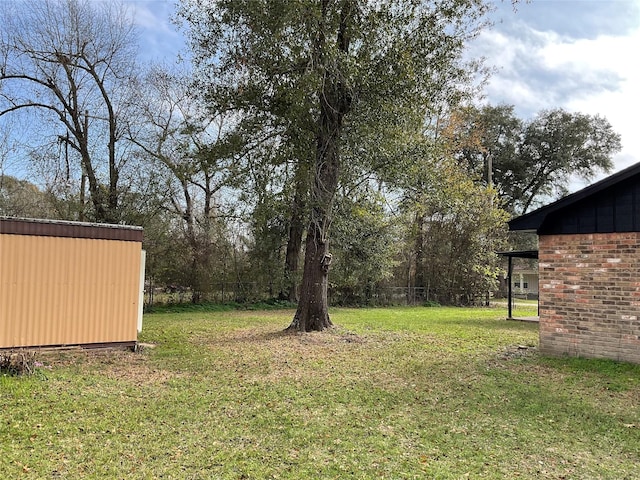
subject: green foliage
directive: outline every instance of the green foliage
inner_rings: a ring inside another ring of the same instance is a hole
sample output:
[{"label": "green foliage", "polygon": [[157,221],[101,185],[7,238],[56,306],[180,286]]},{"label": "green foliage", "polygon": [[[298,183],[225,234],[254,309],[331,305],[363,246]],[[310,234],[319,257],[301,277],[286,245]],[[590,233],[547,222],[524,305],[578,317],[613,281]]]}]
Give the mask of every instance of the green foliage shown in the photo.
[{"label": "green foliage", "polygon": [[246,169],[238,150],[238,140],[233,120],[223,112],[206,110],[188,86],[188,73],[155,67],[148,72],[145,87],[135,108],[144,122],[144,127],[129,132],[129,139],[137,148],[136,153],[146,167],[143,177],[145,193],[137,204],[141,210],[144,204],[147,215],[139,219],[149,232],[145,244],[152,247],[149,253],[150,283],[154,285],[172,286],[188,290],[193,302],[209,301],[215,288],[214,284],[236,279],[238,274],[244,267],[239,260],[241,245],[234,245],[234,238],[228,218],[233,215],[239,187],[245,178]]},{"label": "green foliage", "polygon": [[162,305],[155,306],[150,309],[149,313],[176,313],[199,312],[225,312],[237,310],[278,310],[290,308],[294,308],[295,305],[285,300],[274,299],[268,300],[249,303],[228,302],[224,303],[201,302],[196,304],[192,303],[185,303]]},{"label": "green foliage", "polygon": [[397,229],[392,219],[385,210],[381,198],[377,198],[370,192],[365,192],[355,198],[340,196],[337,201],[334,219],[332,226],[332,252],[334,256],[332,267],[332,288],[331,295],[333,304],[362,305],[369,304],[377,286],[383,281],[391,276],[397,252]]},{"label": "green foliage", "polygon": [[[32,154],[42,168],[41,190],[29,182],[0,176],[0,214],[117,221],[144,225],[149,292],[163,286],[183,292],[196,302],[253,302],[268,298],[295,298],[303,234],[318,226],[320,243],[332,245],[331,289],[335,301],[364,304],[380,284],[424,287],[430,302],[465,303],[493,288],[498,269],[493,251],[502,249],[504,208],[511,213],[525,211],[541,199],[564,193],[569,175],[589,176],[610,167],[610,155],[619,149],[619,138],[604,119],[552,109],[527,122],[516,117],[512,106],[454,109],[474,97],[473,79],[484,72],[477,61],[465,61],[465,44],[481,30],[489,4],[481,0],[398,0],[379,2],[352,0],[222,0],[214,2],[183,0],[179,10],[193,48],[194,72],[152,67],[142,83],[133,69],[131,19],[107,7],[93,8],[91,2],[17,2],[7,17],[7,33],[27,42],[8,42],[4,83],[26,80],[19,75],[28,57],[38,72],[61,83],[37,82],[30,98],[23,86],[10,91],[1,112],[13,114],[14,105],[30,106],[33,96],[55,106],[67,97],[80,107],[58,106],[58,120],[89,128],[74,139],[68,123],[49,147]],[[49,63],[43,56],[58,36],[68,43],[66,57],[81,60],[87,24],[103,26],[84,43],[112,50],[114,65],[98,61],[95,67],[104,74],[117,111],[117,136],[106,142],[106,99],[93,98],[94,88],[73,100],[88,85],[88,72],[74,62],[72,77],[56,74],[66,69],[55,48]],[[488,159],[492,160],[496,193],[486,186]],[[15,49],[30,44],[29,56],[20,57]],[[332,169],[324,180],[317,175],[330,164]],[[534,245],[528,237],[517,242],[527,248]],[[84,158],[73,152],[86,143]],[[453,156],[466,175],[450,164]],[[93,168],[95,180],[83,183]]]},{"label": "green foliage", "polygon": [[266,158],[251,162],[249,180],[245,186],[245,195],[251,210],[247,220],[250,232],[246,242],[248,264],[250,273],[248,277],[266,290],[269,298],[283,295],[286,288],[286,281],[285,258],[291,219],[291,207],[294,201],[295,178],[290,180],[288,171],[272,164]]},{"label": "green foliage", "polygon": [[567,195],[570,177],[575,176],[588,180],[601,171],[608,172],[612,167],[611,156],[621,149],[620,137],[605,118],[556,109],[540,112],[533,120],[523,121],[515,116],[513,106],[487,106],[480,108],[469,108],[456,113],[451,120],[452,136],[459,140],[456,155],[459,162],[478,178],[486,179],[489,158],[493,165],[493,181],[505,206],[511,213],[520,214],[525,212],[537,203],[546,199]]},{"label": "green foliage", "polygon": [[425,300],[433,300],[445,304],[467,304],[476,302],[478,297],[484,298],[487,293],[495,289],[500,268],[496,251],[500,251],[506,239],[506,222],[508,215],[499,207],[493,190],[478,185],[453,162],[444,160],[438,164],[426,164],[418,174],[413,188],[406,187],[403,208],[407,224],[406,241],[408,252],[402,265],[405,275],[410,277],[414,286],[425,288]]},{"label": "green foliage", "polygon": [[440,307],[441,305],[437,302],[430,300],[426,300],[428,301],[423,302],[422,306],[425,307]]},{"label": "green foliage", "polygon": [[[397,157],[405,140],[420,131],[425,113],[459,101],[478,70],[477,62],[466,62],[463,57],[466,42],[478,33],[488,8],[482,0],[376,2],[309,0],[289,1],[275,0],[264,2],[224,0],[205,6],[201,2],[183,0],[179,14],[186,22],[197,68],[197,84],[204,91],[211,110],[237,112],[239,129],[248,138],[278,139],[276,150],[287,152],[293,163],[309,165],[307,182],[310,217],[301,303],[304,309],[316,304],[319,311],[295,317],[305,325],[308,318],[321,318],[320,324],[327,324],[326,301],[327,270],[321,268],[318,258],[325,258],[333,212],[333,201],[339,186],[349,186],[354,178],[377,170]],[[285,155],[278,154],[274,159],[280,163]],[[351,170],[345,181],[344,165]],[[388,132],[391,140],[379,142]],[[351,162],[344,163],[343,153]]]},{"label": "green foliage", "polygon": [[31,182],[0,174],[0,215],[30,218],[55,218],[54,207],[49,203],[50,197]]}]

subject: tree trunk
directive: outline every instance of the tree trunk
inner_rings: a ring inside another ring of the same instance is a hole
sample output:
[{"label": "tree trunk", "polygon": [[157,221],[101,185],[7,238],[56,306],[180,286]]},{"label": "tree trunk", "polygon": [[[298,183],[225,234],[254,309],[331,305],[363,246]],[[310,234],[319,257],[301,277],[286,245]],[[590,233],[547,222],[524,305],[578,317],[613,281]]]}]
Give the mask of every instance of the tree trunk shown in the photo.
[{"label": "tree trunk", "polygon": [[413,287],[424,288],[425,284],[425,275],[424,240],[424,216],[420,213],[416,213],[415,222],[416,235],[414,247],[415,249],[415,266],[413,283]]},{"label": "tree trunk", "polygon": [[300,299],[298,295],[299,279],[298,275],[299,269],[299,265],[304,229],[304,223],[305,199],[307,187],[303,177],[307,169],[306,165],[298,165],[298,171],[295,180],[295,192],[292,206],[291,213],[286,252],[285,265],[285,287],[280,297],[291,302],[296,302]]},{"label": "tree trunk", "polygon": [[328,311],[328,274],[332,258],[328,248],[328,236],[334,195],[337,189],[339,168],[339,135],[341,131],[343,115],[334,110],[323,108],[321,126],[318,136],[316,160],[316,171],[312,196],[313,205],[310,224],[307,232],[303,276],[298,307],[293,320],[288,329],[300,331],[320,331],[332,326]]},{"label": "tree trunk", "polygon": [[[287,330],[306,331],[320,331],[332,326],[328,311],[327,289],[328,285],[328,273],[332,258],[328,249],[329,231],[333,201],[338,185],[340,165],[340,146],[344,117],[351,109],[352,98],[350,89],[345,83],[339,66],[333,65],[324,57],[325,41],[324,21],[326,17],[329,0],[322,0],[322,20],[316,46],[317,64],[321,66],[323,77],[318,95],[319,103],[319,113],[317,129],[314,179],[311,198],[311,219],[307,234],[302,285],[297,311]],[[344,53],[349,51],[348,25],[355,13],[355,6],[353,2],[346,0],[341,4],[340,19],[336,40],[337,48]]]},{"label": "tree trunk", "polygon": [[342,85],[338,84],[329,90],[326,86],[321,105],[321,109],[316,151],[316,168],[312,193],[312,204],[311,219],[307,233],[305,252],[305,258],[300,298],[295,316],[288,330],[307,331],[320,331],[332,326],[328,311],[327,289],[328,285],[328,273],[332,258],[328,248],[328,238],[334,196],[337,189],[340,165],[339,146],[344,114],[348,109],[348,95]]},{"label": "tree trunk", "polygon": [[333,325],[329,317],[327,292],[328,284],[328,272],[331,261],[331,256],[328,251],[328,244],[322,237],[321,228],[312,225],[307,235],[303,278],[299,303],[295,316],[288,330],[305,331],[321,331]]}]

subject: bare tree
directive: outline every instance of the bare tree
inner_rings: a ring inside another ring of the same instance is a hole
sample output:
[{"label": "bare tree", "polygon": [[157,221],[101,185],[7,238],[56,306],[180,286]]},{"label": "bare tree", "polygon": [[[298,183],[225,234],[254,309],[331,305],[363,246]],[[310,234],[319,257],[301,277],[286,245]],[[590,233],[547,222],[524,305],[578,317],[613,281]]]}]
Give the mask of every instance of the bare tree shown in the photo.
[{"label": "bare tree", "polygon": [[[120,222],[119,207],[121,174],[127,159],[122,147],[124,136],[121,119],[128,115],[135,79],[135,51],[136,41],[133,21],[123,6],[105,2],[93,2],[89,0],[25,0],[9,4],[2,19],[4,28],[0,38],[0,117],[22,111],[33,112],[39,141],[54,134],[63,150],[63,166],[73,162],[80,163],[81,178],[76,180],[81,200],[88,189],[92,220],[110,222]],[[53,131],[47,129],[47,121],[53,121]]]},{"label": "bare tree", "polygon": [[242,152],[235,147],[232,134],[233,120],[223,114],[214,114],[202,108],[196,98],[191,94],[185,74],[172,72],[164,67],[156,66],[151,69],[145,79],[145,88],[140,91],[135,118],[140,118],[143,123],[130,125],[127,138],[138,147],[138,152],[152,168],[163,190],[160,194],[165,208],[174,218],[178,219],[188,248],[189,270],[185,279],[191,289],[194,303],[204,299],[210,286],[210,280],[215,274],[212,267],[217,234],[221,233],[222,197],[231,199],[230,190],[239,180],[242,168],[241,163]]}]

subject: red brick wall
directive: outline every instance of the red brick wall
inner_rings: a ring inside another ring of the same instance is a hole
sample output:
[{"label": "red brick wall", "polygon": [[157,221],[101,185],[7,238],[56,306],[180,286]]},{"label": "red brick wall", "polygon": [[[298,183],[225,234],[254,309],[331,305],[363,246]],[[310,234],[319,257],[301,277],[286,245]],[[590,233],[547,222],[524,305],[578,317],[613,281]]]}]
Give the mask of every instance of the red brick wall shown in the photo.
[{"label": "red brick wall", "polygon": [[608,234],[553,235],[539,236],[540,304],[540,349],[542,353],[555,356],[567,355],[594,358],[603,358],[640,363],[640,233],[614,233]]}]

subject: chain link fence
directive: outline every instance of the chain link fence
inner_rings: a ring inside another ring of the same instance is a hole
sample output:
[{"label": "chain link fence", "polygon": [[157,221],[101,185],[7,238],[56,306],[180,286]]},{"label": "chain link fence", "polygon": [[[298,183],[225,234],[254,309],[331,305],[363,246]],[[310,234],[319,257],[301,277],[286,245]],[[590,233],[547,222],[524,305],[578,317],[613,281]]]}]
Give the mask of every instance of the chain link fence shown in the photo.
[{"label": "chain link fence", "polygon": [[[452,303],[460,305],[489,305],[490,294],[471,296],[466,295],[444,301],[435,294],[424,287],[413,287],[385,286],[354,291],[351,289],[329,288],[328,292],[329,304],[333,306],[382,306],[405,305],[433,305],[443,303]],[[279,292],[275,291],[271,285],[262,285],[256,282],[221,282],[213,285],[210,291],[200,294],[200,302],[216,303],[220,304],[231,303],[249,303],[264,302],[277,299]],[[147,307],[158,305],[190,303],[193,299],[193,294],[189,288],[177,286],[168,286],[163,288],[147,289],[145,303]]]}]

